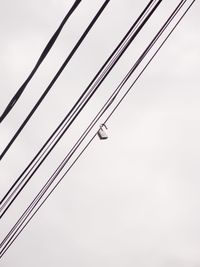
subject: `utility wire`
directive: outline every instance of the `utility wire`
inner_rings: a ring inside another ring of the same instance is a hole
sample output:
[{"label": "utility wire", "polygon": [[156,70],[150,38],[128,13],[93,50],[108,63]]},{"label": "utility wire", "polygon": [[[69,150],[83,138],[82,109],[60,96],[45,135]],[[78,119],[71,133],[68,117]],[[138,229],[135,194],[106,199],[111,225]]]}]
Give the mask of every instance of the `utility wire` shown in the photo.
[{"label": "utility wire", "polygon": [[[104,122],[103,124],[106,124],[108,120],[112,117],[114,113],[125,98],[131,90],[135,84],[139,79],[144,72],[153,60],[158,53],[169,38],[174,31],[185,16],[191,8],[196,1],[197,0],[193,0],[190,4],[186,10],[180,18],[172,29],[161,44],[155,52],[148,62],[142,70],[134,81],[123,96],[121,98],[118,102],[114,109],[112,111]],[[186,0],[187,3],[188,0]]]},{"label": "utility wire", "polygon": [[1,123],[12,109],[24,91],[26,87],[38,69],[48,54],[58,37],[67,21],[72,14],[78,6],[80,4],[81,0],[76,0],[63,20],[58,28],[49,41],[46,46],[39,58],[35,66],[25,81],[22,85],[18,90],[9,103],[2,114],[0,118],[0,123]]},{"label": "utility wire", "polygon": [[89,25],[76,44],[64,62],[52,80],[39,99],[26,118],[14,135],[7,145],[3,151],[0,156],[0,161],[3,158],[13,143],[19,135],[28,122],[35,112],[42,102],[53,86],[65,68],[77,50],[89,32],[101,14],[109,2],[111,0],[106,0],[98,12]]},{"label": "utility wire", "polygon": [[[76,162],[86,149],[91,143],[94,139],[97,133],[95,133],[95,134],[90,140],[87,144],[82,150],[70,166],[67,170],[62,176],[53,188],[48,194],[39,206],[29,218],[27,217],[28,219],[25,223],[22,228],[18,227],[19,232],[17,233],[16,231],[14,234],[8,242],[7,244],[3,243],[4,244],[5,244],[4,248],[0,251],[0,257],[2,257],[7,250],[12,244],[26,226],[48,198],[62,180],[68,172]],[[127,92],[125,93],[123,98],[119,101],[117,106],[119,105],[135,83],[139,78],[151,62],[161,48],[181,21],[192,6],[194,4],[195,0],[189,5],[189,6],[187,9],[175,25],[167,36],[159,47],[145,66],[137,77],[133,83],[129,88]],[[104,123],[106,123],[110,118],[113,113],[116,109],[116,106],[114,109],[107,118]],[[2,247],[0,244],[0,248]],[[33,201],[31,204],[34,203]],[[23,218],[22,216],[20,219]],[[32,205],[28,206],[31,207],[31,206]]]},{"label": "utility wire", "polygon": [[[17,184],[28,169],[29,169],[36,159],[41,153],[44,149],[47,144],[49,143],[52,138],[56,133],[58,131],[59,127],[58,127],[46,142],[34,158],[30,163],[28,166],[18,178],[14,183],[12,186],[8,191],[5,196],[4,196],[0,202],[0,207],[2,204],[9,195],[13,189]],[[107,2],[108,1],[106,1],[98,12],[95,16],[94,18],[87,28],[85,32],[85,33],[88,32],[91,26],[94,22],[95,18],[96,20],[97,18],[100,14],[100,13]],[[0,208],[1,210],[1,206]]]},{"label": "utility wire", "polygon": [[[28,174],[24,177],[20,183],[19,182],[21,179],[23,175],[23,174],[27,171],[27,167],[20,177],[16,181],[13,188],[12,187],[3,199],[2,199],[1,203],[1,207],[0,209],[1,213],[1,217],[2,217],[13,202],[25,186],[32,177],[37,170],[41,165],[52,150],[73,122],[76,118],[83,108],[87,103],[91,97],[92,95],[90,94],[83,106],[78,111],[69,123],[70,124],[65,125],[66,127],[58,139],[51,148],[45,156],[40,162],[36,168],[31,174],[29,173],[32,171],[32,167],[36,166],[35,165],[31,167],[31,168],[28,172]],[[138,30],[134,33],[133,37],[130,38],[128,43],[124,49],[126,49],[130,44],[130,43],[139,31]],[[158,2],[157,4],[151,11],[148,16],[152,15],[153,10],[154,10],[154,12],[158,5]],[[28,178],[22,186],[21,185],[27,177],[29,174],[31,175]],[[148,20],[147,18],[143,21],[143,25]],[[28,167],[29,168],[32,163],[33,163],[35,158],[34,158]],[[112,65],[111,65],[107,72],[111,70]],[[122,51],[121,53],[115,61],[122,55]],[[17,188],[13,189],[15,187],[15,185],[17,185]],[[140,30],[142,27],[142,25],[140,25]],[[18,189],[20,186],[22,187],[18,190]],[[94,95],[94,90],[92,92]],[[97,87],[94,89],[97,90]],[[19,184],[18,186],[17,184],[18,182]],[[17,190],[19,191],[16,193]],[[36,157],[38,155],[37,153]],[[98,84],[99,85],[100,81]],[[7,201],[6,199],[7,197]],[[6,206],[7,204],[7,208]]]},{"label": "utility wire", "polygon": [[[76,102],[74,106],[67,115],[67,118],[72,113],[74,109],[78,104],[82,98],[86,93],[92,85],[96,79],[99,75],[102,70],[113,56],[116,52],[119,47],[120,47],[122,42],[124,42],[124,39],[127,38],[128,35],[132,29],[130,29],[126,36],[124,38],[118,46],[113,52],[105,63],[93,79],[89,85],[83,93],[79,98],[77,102]],[[25,120],[21,126],[15,134],[0,156],[0,161],[4,156],[5,154],[13,143],[17,137],[23,129],[35,111],[34,107],[31,112],[27,118]],[[151,0],[148,5],[150,5],[156,0]],[[36,109],[38,108],[35,105]],[[43,98],[42,96],[40,99]],[[143,15],[142,13],[141,16]],[[47,90],[48,92],[48,87]],[[40,102],[39,100],[38,102]]]},{"label": "utility wire", "polygon": [[[1,201],[0,204],[2,205],[13,189],[17,184],[26,172],[29,170],[28,175],[30,172],[31,169],[32,171],[31,164],[32,166],[35,161],[37,164],[36,160],[40,155],[44,149],[48,144],[50,142],[57,132],[59,133],[56,135],[56,137],[53,139],[52,143],[54,141],[57,136],[60,132],[59,132],[58,131],[61,127],[62,125],[69,116],[71,112],[69,112],[65,118],[53,133],[43,146],[33,159],[27,167],[23,172],[18,178],[13,185],[9,190]],[[80,100],[82,100],[81,98],[80,96]],[[89,83],[92,84],[92,83],[93,82]],[[68,119],[67,123],[69,121]],[[51,144],[51,143],[49,144],[50,146]],[[0,208],[1,210],[2,208],[2,207]],[[97,74],[96,76],[98,77]],[[73,112],[73,107],[72,110]],[[48,150],[48,147],[47,148]]]},{"label": "utility wire", "polygon": [[[60,169],[56,170],[56,171],[50,181],[48,181],[44,188],[43,190],[42,188],[43,193],[42,191],[42,196],[40,191],[40,197],[41,198],[52,183],[55,179],[62,169],[61,169],[59,170]],[[75,150],[75,147],[71,150],[67,157],[67,159],[68,161],[70,157],[71,159],[71,157],[80,144],[78,146],[77,145]],[[2,244],[6,242],[6,240],[4,240]],[[61,167],[63,168],[65,166]],[[21,220],[23,219],[22,217]],[[32,207],[32,204],[31,205]]]}]

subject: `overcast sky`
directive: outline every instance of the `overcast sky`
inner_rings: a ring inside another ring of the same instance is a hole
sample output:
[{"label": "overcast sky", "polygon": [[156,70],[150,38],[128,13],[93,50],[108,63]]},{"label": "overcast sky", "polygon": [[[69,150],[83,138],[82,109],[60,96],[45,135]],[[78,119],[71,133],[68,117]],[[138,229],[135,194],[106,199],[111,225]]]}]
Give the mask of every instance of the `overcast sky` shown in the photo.
[{"label": "overcast sky", "polygon": [[[199,49],[200,45],[199,24],[200,5],[198,0],[193,7],[151,64],[122,104],[107,124],[109,138],[105,141],[95,140],[5,255],[1,261],[2,267],[53,266],[88,267],[133,267],[200,267],[200,193],[200,169],[199,165],[200,149],[200,132]],[[12,183],[23,170],[68,111],[130,27],[148,1],[116,0],[110,2],[100,18],[30,122],[0,163],[0,196],[1,198]],[[6,105],[30,72],[42,50],[74,1],[54,0],[2,0],[0,11],[0,30],[1,34],[0,51],[0,114]],[[118,84],[179,1],[175,0],[171,1],[164,0],[155,14],[100,88],[97,94],[68,133],[0,223],[0,235],[1,241],[24,210],[61,161],[88,123]],[[94,15],[102,4],[102,0],[83,0],[64,28],[53,49],[19,101],[6,119],[0,126],[0,146],[1,152],[46,87]],[[97,130],[102,119],[94,130]]]}]

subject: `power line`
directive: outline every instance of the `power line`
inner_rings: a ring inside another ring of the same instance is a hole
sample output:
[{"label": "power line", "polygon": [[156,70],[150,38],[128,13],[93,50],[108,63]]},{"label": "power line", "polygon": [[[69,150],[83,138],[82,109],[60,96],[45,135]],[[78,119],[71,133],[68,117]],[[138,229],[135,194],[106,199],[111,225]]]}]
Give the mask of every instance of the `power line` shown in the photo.
[{"label": "power line", "polygon": [[81,0],[76,0],[63,20],[58,28],[49,41],[46,46],[39,58],[35,66],[25,81],[22,85],[18,90],[9,103],[0,117],[0,123],[1,123],[12,109],[24,91],[26,87],[38,69],[48,54],[58,37],[67,21],[72,14],[78,6],[80,4]]},{"label": "power line", "polygon": [[[134,81],[126,92],[121,99],[120,99],[115,107],[104,122],[104,125],[110,119],[116,110],[128,94],[131,90],[132,88],[146,69],[150,64],[157,54],[161,49],[166,42],[174,31],[185,16],[191,8],[196,1],[197,0],[193,0],[186,10],[180,18],[172,29],[161,44],[153,55],[145,66]],[[185,2],[189,1],[187,0],[183,1]]]},{"label": "power line", "polygon": [[[0,156],[0,160],[3,158],[13,143],[19,135],[30,119],[36,110],[43,100],[44,98],[58,78],[64,69],[66,64],[68,60],[66,60],[61,67],[45,91],[31,111],[20,127],[14,135],[13,137],[3,151]],[[75,104],[74,106],[67,115],[68,117],[73,111],[74,107],[76,107],[77,106],[79,102],[86,93],[88,91],[89,87],[91,87],[94,82],[99,75],[102,70],[106,65],[112,57],[116,51],[121,45],[121,43],[125,40],[122,40],[122,41],[117,48],[113,52],[105,63],[99,71],[86,89]],[[148,5],[149,6],[156,0],[151,0]],[[131,28],[127,34],[128,35],[132,29]],[[123,37],[126,38],[127,38],[127,36]],[[143,15],[142,13],[141,15]]]},{"label": "power line", "polygon": [[[75,105],[75,111],[73,106],[72,110],[67,115],[53,134],[54,135],[61,126],[62,128],[60,134],[55,142],[52,146],[47,152],[41,160],[41,158],[37,159],[38,155],[40,155],[41,149],[35,157],[9,190],[2,200],[0,204],[1,204],[0,211],[1,213],[0,218],[3,216],[13,202],[29,181],[53,149],[74,121],[85,106],[96,91],[105,78],[128,47],[151,16],[161,2],[162,1],[158,1],[154,6],[151,6],[154,1],[150,1],[148,5],[135,22],[131,28],[125,36],[129,38],[126,42],[126,38],[122,38],[124,39],[120,42],[121,46],[118,45],[117,49],[114,51],[106,62],[110,64],[104,64],[98,73],[96,73],[101,75],[100,76],[96,75],[85,91],[86,96],[83,94],[84,99],[79,98]],[[139,26],[138,25],[140,21],[144,14],[147,16],[145,17]],[[96,85],[90,88],[90,85],[94,85],[92,84]],[[147,9],[149,12],[147,15],[146,12]],[[147,8],[151,7],[150,11]],[[136,25],[137,26],[139,27],[135,29]],[[38,163],[38,166],[34,165]],[[65,125],[62,127],[63,123]],[[46,144],[45,144],[42,149],[43,149]],[[25,173],[28,171],[27,175]],[[23,178],[24,173],[25,177]],[[70,119],[65,122],[69,118]]]},{"label": "power line", "polygon": [[0,160],[2,160],[2,159],[9,149],[13,143],[19,135],[26,125],[35,112],[42,102],[53,86],[65,68],[77,50],[89,32],[94,25],[97,20],[109,2],[111,0],[106,0],[102,6],[89,25],[76,44],[64,62],[52,80],[39,99],[26,118],[14,135],[3,151],[0,156]]},{"label": "power line", "polygon": [[[9,233],[7,236],[8,238],[3,239],[5,240],[1,243],[0,248],[3,248],[0,252],[0,257],[2,257],[15,240],[33,217],[36,213],[41,207],[55,189],[79,158],[94,139],[97,133],[95,133],[95,134],[90,140],[87,144],[82,150],[67,170],[62,176],[53,188],[48,194],[42,202],[37,208],[32,215],[31,214],[31,210],[32,212],[36,206],[37,203],[34,201],[37,200],[37,196],[34,200],[29,206],[28,209],[30,206],[30,213],[26,214],[26,210],[24,213],[20,218],[20,219],[17,221],[22,223],[19,227],[17,223],[14,225],[18,228],[15,229],[13,228],[15,232],[11,232],[14,234],[10,237]],[[189,5],[189,6],[175,25],[167,36],[148,62],[137,77],[133,83],[129,88],[122,98],[120,100],[117,105],[117,108],[119,105],[127,94],[131,89],[135,83],[139,78],[151,62],[155,56],[164,44],[186,14],[192,6],[194,4],[195,0]],[[116,109],[116,106],[107,118],[104,123],[108,121],[113,113]],[[57,175],[56,171],[60,169],[58,168],[57,168],[53,175]],[[42,197],[41,195],[38,199],[38,202]],[[165,24],[163,29],[167,29]],[[62,165],[64,161],[63,161],[60,166]],[[28,218],[29,214],[31,216]],[[23,227],[20,229],[21,225]],[[7,239],[9,241],[6,243]],[[27,217],[28,219],[26,222]],[[183,2],[185,1],[180,1]]]}]

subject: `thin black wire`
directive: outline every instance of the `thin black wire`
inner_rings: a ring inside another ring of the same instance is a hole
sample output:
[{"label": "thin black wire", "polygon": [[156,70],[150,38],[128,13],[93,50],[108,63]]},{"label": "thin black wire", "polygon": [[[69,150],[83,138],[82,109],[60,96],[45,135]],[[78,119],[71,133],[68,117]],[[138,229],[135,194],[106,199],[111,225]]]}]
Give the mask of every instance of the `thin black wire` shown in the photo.
[{"label": "thin black wire", "polygon": [[[65,176],[67,173],[72,167],[83,153],[86,149],[91,143],[95,137],[97,133],[95,133],[95,134],[85,147],[83,149],[68,169],[63,175],[57,183],[53,188],[35,211],[28,220],[21,230],[16,234],[14,238],[1,252],[0,257],[1,258],[12,244],[22,231],[27,225],[44,203],[55,189]],[[131,86],[128,91],[129,91],[142,74],[147,67],[151,62],[161,48],[178,25],[183,18],[189,10],[194,3],[196,1],[194,0],[187,9],[178,21],[170,32],[159,47],[151,58],[140,73],[137,77],[134,82]],[[107,122],[111,115],[109,115],[105,122]],[[114,110],[114,111],[111,112],[112,115],[115,110],[116,110],[116,106]],[[126,92],[125,96],[127,94]],[[122,99],[120,102],[121,103]]]},{"label": "thin black wire", "polygon": [[[25,126],[28,121],[29,120],[27,116],[27,121],[26,123],[26,119],[14,136],[9,143],[0,156],[0,160],[2,159],[5,154],[17,137],[22,130]],[[85,93],[95,80],[96,78],[105,66],[110,59],[114,54],[118,48],[124,40],[122,40],[120,44],[118,46],[113,52],[105,63],[96,75],[89,85],[83,93],[75,104],[74,107],[78,103]],[[73,110],[73,107],[67,115],[68,116],[70,115]],[[148,3],[150,4],[155,0],[152,0]],[[131,30],[131,28],[127,34],[128,35]],[[125,36],[124,39],[128,37],[126,36]],[[24,122],[25,123],[25,124],[23,127]]]},{"label": "thin black wire", "polygon": [[72,50],[52,80],[39,99],[26,118],[14,135],[7,145],[3,151],[0,156],[0,161],[3,158],[13,143],[19,135],[30,119],[42,102],[53,86],[65,68],[77,50],[95,23],[98,18],[109,2],[111,0],[106,0],[101,8],[98,13],[89,25]]},{"label": "thin black wire", "polygon": [[[4,198],[1,202],[4,201],[5,197],[7,197],[7,196],[9,192],[8,192]],[[13,186],[18,182],[17,180]],[[23,172],[21,176],[25,173]],[[18,178],[18,179],[19,180],[21,177]],[[38,155],[37,153],[36,157]],[[25,172],[27,170],[26,168]],[[12,189],[11,187],[10,191]],[[30,165],[29,163],[29,165],[28,168]],[[40,152],[40,151],[39,150],[39,152]],[[35,159],[35,158],[34,157],[34,159]],[[31,161],[31,163],[32,163],[32,162]],[[30,173],[30,172],[29,171],[29,173]]]},{"label": "thin black wire", "polygon": [[[2,199],[0,202],[0,205],[2,205],[2,204],[11,191],[14,187],[19,181],[24,174],[30,166],[41,152],[50,139],[52,138],[53,134],[52,134],[50,138],[47,141],[40,151],[39,151],[35,157],[24,171],[20,176],[14,183],[7,193],[6,194]],[[86,35],[94,24],[98,17],[99,17],[103,10],[106,6],[110,0],[106,0],[98,12],[95,16],[93,20],[91,22],[82,36],[79,40],[79,44],[80,42],[80,41],[83,37],[84,36]],[[54,134],[56,132],[55,130]],[[77,44],[78,46],[78,43]]]},{"label": "thin black wire", "polygon": [[76,0],[63,20],[58,28],[49,41],[39,58],[35,66],[31,72],[28,77],[22,85],[18,90],[9,103],[0,117],[0,123],[2,122],[14,106],[19,99],[28,84],[48,54],[58,37],[64,26],[69,18],[78,6],[80,4],[81,0]]},{"label": "thin black wire", "polygon": [[[15,197],[17,197],[17,196],[21,191],[27,183],[28,181],[31,177],[25,182],[25,183],[16,195]],[[11,205],[15,198],[14,198],[10,204],[9,205],[4,212],[5,214],[5,212],[9,207]],[[71,124],[73,122],[76,117],[72,120]],[[81,111],[80,109],[79,113]],[[71,125],[70,123],[69,127]],[[34,174],[33,172],[32,176]],[[91,96],[90,95],[90,97],[91,97]],[[89,100],[89,99],[88,98],[88,100]],[[64,134],[64,133],[63,132],[63,134]],[[3,214],[2,213],[2,215],[3,215]]]},{"label": "thin black wire", "polygon": [[[30,166],[31,165],[33,161],[35,161],[37,157],[42,151],[41,151],[49,140],[48,138],[48,140],[42,148],[37,154],[28,166],[23,172],[10,189],[1,201],[0,204],[2,204],[2,203],[5,199],[16,184],[19,180],[24,174]],[[61,129],[48,146],[34,165],[31,169],[26,176],[28,175],[33,168],[38,162],[44,154],[48,149],[50,146],[56,139],[66,126],[69,121],[73,117],[71,116]],[[94,85],[97,85],[100,80],[101,80],[103,76],[109,68],[114,62],[116,58],[116,57],[113,59],[112,59],[108,66],[103,72],[97,80]],[[81,104],[84,103],[84,100],[87,99],[88,93],[87,96],[82,100]],[[90,93],[94,88],[93,86],[92,89],[91,88]],[[120,51],[117,54],[118,57]],[[119,49],[121,50],[123,47]],[[80,106],[81,105],[77,106],[80,107]],[[71,114],[74,115],[74,114],[75,113]],[[61,125],[58,126],[61,127]],[[23,182],[24,178],[22,181]],[[0,210],[2,209],[1,207]],[[76,110],[77,112],[77,109]],[[62,122],[63,124],[63,121]]]},{"label": "thin black wire", "polygon": [[[10,233],[3,241],[1,244],[2,247],[3,245],[12,233],[13,231],[17,232],[20,226],[18,228],[18,226],[25,216],[28,216],[29,208],[30,210],[30,211],[37,205],[38,201],[42,198],[44,194],[48,189],[53,182],[57,177],[62,169],[74,153],[76,149],[77,149],[84,139],[81,140],[81,138],[80,138],[68,154],[61,164],[50,178],[42,189],[31,204],[25,212],[20,219],[15,225],[11,232]],[[92,128],[94,126],[93,124]],[[24,221],[26,219],[25,217]],[[17,228],[17,230],[14,229]],[[15,235],[15,234],[16,233],[12,234]],[[80,142],[78,141],[80,140]],[[88,132],[89,134],[89,131]],[[78,143],[79,142],[79,145]]]},{"label": "thin black wire", "polygon": [[[121,89],[130,76],[130,72],[129,72],[117,88],[106,103],[94,119],[83,134],[77,142],[64,160],[64,164],[66,163],[66,158],[67,160],[68,161],[71,156],[81,143],[83,140],[87,135],[91,129],[90,127],[92,126],[93,127],[96,122],[96,117],[97,119],[99,115],[102,111],[101,117],[105,111],[110,105],[111,103],[110,101],[112,100],[113,102],[113,97],[117,97],[116,96],[116,92],[118,94]],[[145,53],[146,51],[148,52],[150,51],[149,47],[152,48],[155,43],[155,42],[152,41],[152,46],[148,46],[147,48],[140,58],[140,60],[138,60],[132,69],[135,70],[135,65],[139,66],[138,65],[138,62],[141,62],[144,58],[143,54],[144,55],[146,56],[147,53]],[[166,29],[170,22],[170,20],[168,20],[161,30],[159,32],[154,39],[156,42],[165,29]],[[179,8],[176,13],[173,14],[171,18],[171,21],[177,13],[181,8],[183,6],[179,6]],[[53,175],[55,175],[58,170],[59,172],[59,168],[62,168],[63,164],[63,163],[62,163]],[[182,2],[186,2],[186,0],[184,1],[180,1]],[[105,106],[107,106],[106,109],[105,109]],[[103,108],[104,110],[102,113]],[[48,187],[48,182],[47,185]],[[44,187],[45,188],[46,184]],[[131,73],[133,73],[132,71]],[[114,95],[115,93],[115,96]]]},{"label": "thin black wire", "polygon": [[[94,93],[93,91],[92,95],[90,95],[89,99],[87,99],[86,103],[81,108],[79,111],[78,115],[77,113],[76,115],[70,123],[62,134],[54,145],[50,150],[43,160],[40,163],[36,169],[31,175],[29,178],[18,192],[7,207],[1,215],[1,217],[3,216],[12,203],[16,198],[21,191],[32,177],[36,171],[41,165],[52,150],[64,134],[66,131],[76,118],[83,108],[87,103]],[[127,46],[128,48],[129,43]],[[100,85],[99,83],[98,87]],[[97,88],[96,89],[97,91]]]},{"label": "thin black wire", "polygon": [[174,31],[182,20],[193,5],[196,1],[197,0],[193,0],[186,10],[180,18],[172,29],[164,40],[158,48],[151,58],[142,70],[134,81],[129,88],[122,98],[120,100],[113,110],[104,122],[104,125],[110,119],[118,107],[130,91],[135,84],[146,69],[150,64],[157,54],[161,49],[165,43],[169,38]]},{"label": "thin black wire", "polygon": [[[48,189],[48,188],[47,187],[47,189]],[[41,197],[42,197],[42,196],[41,195]],[[39,200],[38,199],[38,201],[39,201]]]}]

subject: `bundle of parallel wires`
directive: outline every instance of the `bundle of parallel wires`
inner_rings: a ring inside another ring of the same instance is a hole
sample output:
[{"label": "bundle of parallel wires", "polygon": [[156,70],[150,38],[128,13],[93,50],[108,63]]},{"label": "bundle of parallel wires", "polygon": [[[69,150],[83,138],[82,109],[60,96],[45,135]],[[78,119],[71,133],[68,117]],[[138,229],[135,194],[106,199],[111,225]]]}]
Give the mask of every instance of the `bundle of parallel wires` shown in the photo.
[{"label": "bundle of parallel wires", "polygon": [[[106,118],[103,124],[107,123],[110,118],[144,72],[162,47],[168,39],[194,3],[196,1],[181,0],[159,30],[155,35],[116,88],[113,91],[102,107],[92,120],[85,130],[72,147],[67,153],[65,157],[27,208],[5,237],[0,244],[0,258],[2,257],[31,220],[74,165],[80,157],[86,150],[96,136],[97,131],[80,151],[78,150],[82,144],[93,128],[98,122],[102,116],[106,113]],[[2,218],[9,209],[12,204],[31,179],[67,131],[87,104],[97,91],[107,76],[111,71],[127,49],[159,6],[162,0],[151,0],[144,9],[112,53],[86,88],[70,111],[61,122],[45,143],[11,187],[0,202],[0,217]],[[128,89],[122,91],[125,85],[135,71],[149,54],[163,35],[174,21],[175,22],[168,32],[161,44],[156,48],[150,58],[134,80]],[[78,155],[73,159],[73,155],[78,151]],[[179,13],[181,13],[177,21],[175,20]],[[73,162],[67,166],[71,158]]]}]

